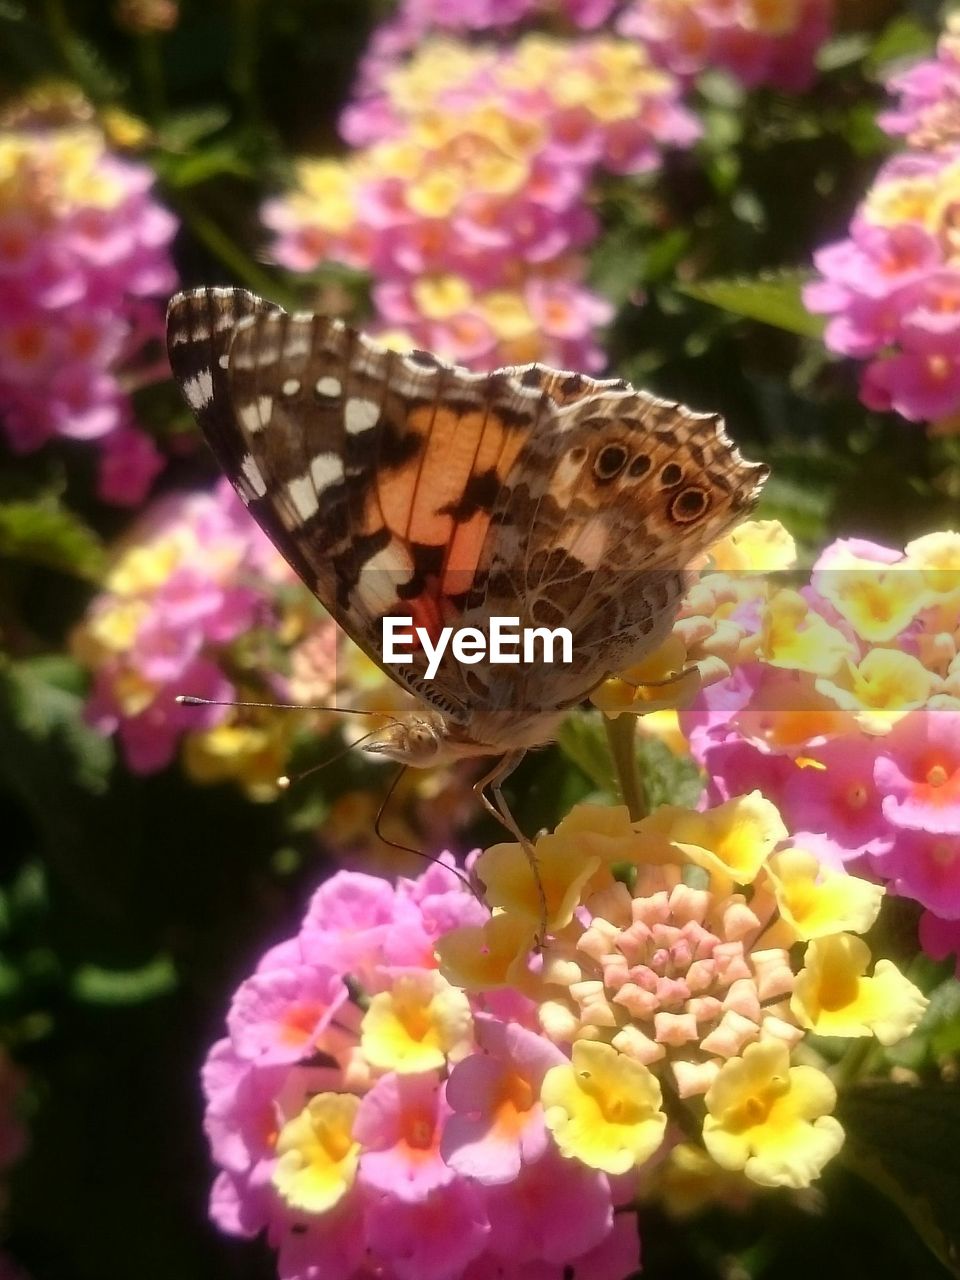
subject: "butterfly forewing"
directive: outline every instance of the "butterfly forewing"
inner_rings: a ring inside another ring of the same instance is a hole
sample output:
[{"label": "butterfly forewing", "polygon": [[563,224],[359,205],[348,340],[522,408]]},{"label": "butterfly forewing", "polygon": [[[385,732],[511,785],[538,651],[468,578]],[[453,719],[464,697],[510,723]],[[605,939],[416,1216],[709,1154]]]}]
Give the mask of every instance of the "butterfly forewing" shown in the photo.
[{"label": "butterfly forewing", "polygon": [[479,374],[445,365],[427,352],[390,352],[340,322],[307,314],[290,315],[240,290],[205,290],[175,298],[169,312],[169,346],[173,370],[210,443],[241,496],[278,548],[356,642],[383,667],[383,616],[409,616],[435,640],[442,626],[474,626],[486,632],[491,615],[518,618],[521,626],[571,629],[574,661],[568,665],[461,665],[448,651],[432,681],[421,650],[409,665],[383,669],[461,726],[482,726],[487,738],[509,735],[511,724],[576,702],[606,675],[636,661],[668,632],[686,582],[686,567],[752,507],[767,469],[743,461],[723,432],[720,420],[638,392],[625,383],[532,365]]}]

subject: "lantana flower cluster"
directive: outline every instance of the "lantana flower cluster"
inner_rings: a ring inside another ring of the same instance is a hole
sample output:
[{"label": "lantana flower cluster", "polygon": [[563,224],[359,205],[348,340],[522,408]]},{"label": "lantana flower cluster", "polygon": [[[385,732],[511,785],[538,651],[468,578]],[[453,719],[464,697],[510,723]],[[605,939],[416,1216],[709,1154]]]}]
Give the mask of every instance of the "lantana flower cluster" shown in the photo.
[{"label": "lantana flower cluster", "polygon": [[209,780],[244,769],[249,781],[273,784],[285,758],[284,726],[290,723],[280,718],[246,722],[233,716],[228,708],[178,705],[179,694],[225,701],[244,696],[244,674],[267,666],[267,656],[260,643],[267,623],[279,624],[274,603],[278,590],[292,575],[224,479],[213,490],[176,494],[159,500],[129,535],[106,575],[104,591],[95,599],[73,638],[73,651],[94,675],[87,711],[89,721],[105,734],[117,734],[129,769],[145,775],[169,765],[182,738],[187,738],[186,764],[198,779]]},{"label": "lantana flower cluster", "polygon": [[924,932],[932,950],[960,945],[960,940],[960,807],[960,533],[942,532],[919,537],[901,550],[855,539],[830,544],[817,560],[805,585],[792,585],[756,574],[705,575],[693,592],[701,607],[750,625],[731,676],[703,690],[679,718],[694,757],[707,770],[709,799],[722,799],[750,785],[778,804],[797,841],[832,868],[861,868],[928,909]]},{"label": "lantana flower cluster", "polygon": [[387,76],[387,93],[349,108],[342,121],[345,134],[358,149],[344,160],[301,160],[294,190],[267,203],[262,218],[276,234],[273,255],[285,268],[306,272],[331,259],[372,273],[375,328],[396,342],[425,348],[477,368],[541,359],[564,367],[596,370],[605,362],[593,332],[612,317],[610,304],[585,286],[581,252],[597,235],[597,221],[588,204],[588,188],[596,170],[637,174],[656,167],[663,146],[688,146],[699,130],[694,118],[678,101],[679,86],[670,74],[653,67],[641,46],[606,36],[567,42],[529,35],[509,49],[472,48],[451,40],[429,40],[408,64]]},{"label": "lantana flower cluster", "polygon": [[720,0],[632,0],[616,23],[621,32],[644,42],[658,63],[685,79],[710,69],[723,69],[748,88],[764,85],[789,92],[806,90],[816,77],[815,56],[831,32],[833,3],[829,0],[748,0],[733,5]]},{"label": "lantana flower cluster", "polygon": [[9,445],[18,453],[34,451],[55,437],[94,442],[100,451],[98,493],[107,502],[131,505],[142,500],[162,463],[152,439],[136,424],[129,390],[146,368],[144,348],[162,335],[162,317],[156,299],[169,293],[177,281],[168,252],[177,222],[152,196],[153,174],[147,166],[111,152],[100,129],[90,122],[53,127],[26,123],[4,132],[0,145],[0,408]]},{"label": "lantana flower cluster", "polygon": [[790,1057],[807,1032],[893,1043],[914,1028],[927,1002],[889,960],[873,958],[862,937],[880,910],[882,887],[826,868],[791,841],[775,807],[755,792],[701,813],[668,806],[635,823],[623,808],[579,807],[534,845],[547,906],[546,931],[527,852],[515,843],[493,846],[475,860],[471,876],[484,886],[492,914],[454,879],[448,855],[417,880],[386,881],[340,872],[316,893],[297,936],[271,949],[232,999],[225,1038],[213,1046],[205,1069],[206,1129],[219,1168],[210,1211],[223,1231],[250,1236],[266,1231],[284,1277],[459,1278],[584,1275],[623,1280],[639,1265],[633,1202],[641,1178],[655,1177],[659,1161],[694,1129],[705,1159],[757,1186],[808,1186],[843,1143],[827,1073]]},{"label": "lantana flower cluster", "polygon": [[956,225],[957,194],[960,189],[960,110],[958,106],[960,27],[955,17],[940,42],[936,57],[888,80],[888,89],[902,98],[900,108],[879,116],[879,124],[894,135],[907,133],[907,148],[884,165],[853,218],[848,238],[820,249],[814,259],[821,278],[806,286],[804,297],[809,310],[829,316],[824,339],[830,350],[867,362],[860,379],[860,399],[872,409],[894,411],[912,421],[931,423],[935,433],[955,432],[960,402],[960,251]]},{"label": "lantana flower cluster", "polygon": [[361,66],[356,93],[363,99],[381,94],[386,78],[426,39],[435,34],[484,34],[500,38],[534,22],[554,31],[594,31],[613,28],[642,45],[657,64],[686,79],[707,70],[722,69],[748,88],[766,85],[790,92],[806,89],[815,77],[815,55],[832,30],[832,0],[745,0],[735,6],[720,0],[694,4],[693,0],[537,0],[475,0],[450,6],[441,0],[403,0],[392,17],[376,28]]},{"label": "lantana flower cluster", "polygon": [[[323,610],[254,523],[225,479],[212,490],[177,494],[160,499],[128,533],[115,556],[101,591],[72,637],[72,651],[93,676],[86,717],[101,733],[117,736],[128,769],[146,775],[168,766],[179,752],[187,775],[199,784],[236,780],[254,800],[274,799],[303,728],[314,738],[342,731],[348,744],[381,722],[368,716],[394,717],[412,711],[417,703],[352,643]],[[460,772],[411,770],[396,791],[390,815],[392,838],[409,844],[418,838],[448,839],[463,817],[470,792],[469,778]],[[324,847],[349,859],[362,850],[369,864],[370,834],[381,800],[377,787],[340,788],[323,825]],[[240,707],[183,705],[176,700],[182,695],[217,700],[301,705],[302,715],[284,706]],[[319,709],[340,706],[360,709],[362,717]]]}]

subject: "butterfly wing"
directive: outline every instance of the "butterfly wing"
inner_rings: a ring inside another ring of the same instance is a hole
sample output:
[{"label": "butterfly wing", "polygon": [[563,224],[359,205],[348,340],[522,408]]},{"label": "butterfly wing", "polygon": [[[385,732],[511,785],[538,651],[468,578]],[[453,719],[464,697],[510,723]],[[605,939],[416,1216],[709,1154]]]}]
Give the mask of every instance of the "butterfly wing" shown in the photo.
[{"label": "butterfly wing", "polygon": [[[426,679],[427,655],[416,649],[408,665],[383,665],[382,620],[385,615],[409,616],[435,639],[441,627],[457,624],[487,532],[490,512],[525,441],[555,409],[540,387],[524,388],[513,379],[449,368],[422,351],[404,355],[388,351],[336,320],[257,306],[250,294],[248,305],[229,304],[237,316],[230,330],[220,291],[199,291],[176,298],[170,309],[170,358],[183,390],[224,470],[262,528],[353,640],[395,679],[459,724],[468,723],[472,699],[456,665],[446,662],[434,681]],[[197,368],[204,369],[197,395]]]},{"label": "butterfly wing", "polygon": [[573,662],[562,665],[526,664],[475,669],[472,678],[476,700],[492,710],[534,715],[567,706],[579,700],[605,676],[629,666],[654,649],[667,635],[688,584],[690,564],[755,506],[768,468],[744,461],[724,433],[722,420],[620,385],[605,385],[558,408],[553,431],[531,435],[493,512],[490,537],[480,557],[480,570],[464,614],[463,625],[477,625],[486,616],[518,616],[522,628],[565,626],[571,631]]},{"label": "butterfly wing", "polygon": [[[241,497],[272,541],[356,643],[391,676],[464,728],[488,711],[529,718],[577,700],[601,679],[653,648],[672,620],[690,561],[752,506],[764,469],[742,462],[718,421],[637,392],[620,380],[602,381],[534,365],[479,374],[444,365],[426,352],[392,353],[336,320],[281,311],[240,290],[201,290],[174,298],[168,323],[171,364],[206,436]],[[544,667],[460,664],[448,650],[431,679],[424,651],[415,649],[408,665],[383,664],[382,618],[407,615],[435,641],[442,626],[475,626],[486,633],[490,616],[518,617],[521,627],[566,625],[573,632],[573,665]]]}]

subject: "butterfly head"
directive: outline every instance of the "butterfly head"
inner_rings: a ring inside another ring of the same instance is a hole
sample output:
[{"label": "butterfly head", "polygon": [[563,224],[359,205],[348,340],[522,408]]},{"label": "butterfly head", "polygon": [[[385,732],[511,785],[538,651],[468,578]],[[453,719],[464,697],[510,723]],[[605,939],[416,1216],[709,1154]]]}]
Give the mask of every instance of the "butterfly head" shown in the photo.
[{"label": "butterfly head", "polygon": [[427,767],[444,762],[444,746],[447,736],[446,727],[441,717],[425,713],[411,713],[379,731],[376,736],[363,745],[363,751],[415,767]]}]

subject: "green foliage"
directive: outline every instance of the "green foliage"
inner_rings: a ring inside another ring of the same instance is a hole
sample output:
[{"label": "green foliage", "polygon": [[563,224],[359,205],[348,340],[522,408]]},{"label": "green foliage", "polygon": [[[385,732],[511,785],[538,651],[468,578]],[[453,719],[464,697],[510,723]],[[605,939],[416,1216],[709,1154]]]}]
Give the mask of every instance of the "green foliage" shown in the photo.
[{"label": "green foliage", "polygon": [[104,551],[100,539],[79,517],[52,499],[37,499],[30,501],[14,501],[0,502],[0,556],[48,566],[95,582],[104,566]]},{"label": "green foliage", "polygon": [[877,1084],[851,1089],[844,1094],[837,1114],[848,1134],[840,1159],[897,1205],[937,1259],[954,1275],[960,1274],[960,1217],[956,1214],[960,1199],[960,1167],[955,1156],[960,1149],[960,1090],[952,1086],[916,1086]]},{"label": "green foliage", "polygon": [[55,798],[71,785],[93,793],[104,793],[114,754],[111,742],[84,722],[84,679],[78,667],[65,656],[52,656],[0,664],[0,721],[7,729],[0,737],[0,759],[4,778],[16,784],[30,806],[35,809],[39,820],[57,823],[61,810]]},{"label": "green foliage", "polygon": [[679,287],[685,295],[741,317],[757,321],[806,337],[820,337],[823,329],[822,318],[811,314],[804,307],[801,295],[802,287],[810,274],[794,271],[782,271],[754,278],[712,279]]}]

